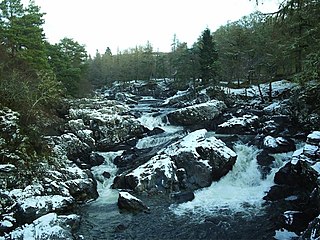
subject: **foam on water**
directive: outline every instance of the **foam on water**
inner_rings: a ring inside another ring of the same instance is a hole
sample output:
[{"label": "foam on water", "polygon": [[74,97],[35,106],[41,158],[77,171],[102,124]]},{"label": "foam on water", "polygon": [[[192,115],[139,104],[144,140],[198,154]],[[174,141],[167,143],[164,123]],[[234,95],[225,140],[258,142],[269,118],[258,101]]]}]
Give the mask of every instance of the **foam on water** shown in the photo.
[{"label": "foam on water", "polygon": [[277,155],[275,163],[275,167],[267,177],[266,179],[261,179],[261,173],[259,172],[256,157],[259,151],[256,147],[250,147],[246,145],[237,144],[234,149],[238,156],[235,164],[231,172],[230,172],[218,182],[214,182],[210,187],[196,191],[195,194],[195,198],[193,201],[184,203],[179,205],[173,205],[170,207],[176,215],[183,215],[190,214],[197,218],[210,215],[215,215],[241,213],[249,216],[253,214],[258,214],[263,208],[263,197],[273,184],[274,174],[279,167],[283,165],[283,161],[281,161],[282,155]]}]

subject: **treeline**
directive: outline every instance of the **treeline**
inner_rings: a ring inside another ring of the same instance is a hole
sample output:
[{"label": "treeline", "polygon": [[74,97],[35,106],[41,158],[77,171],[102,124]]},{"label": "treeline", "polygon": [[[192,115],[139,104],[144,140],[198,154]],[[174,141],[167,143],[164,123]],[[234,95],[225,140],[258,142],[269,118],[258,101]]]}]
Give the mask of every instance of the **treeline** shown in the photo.
[{"label": "treeline", "polygon": [[[285,0],[279,7],[278,11],[270,14],[254,13],[239,20],[222,26],[211,34],[209,29],[204,30],[197,41],[190,47],[184,42],[180,42],[175,36],[172,43],[172,51],[169,53],[155,52],[150,43],[120,52],[113,55],[109,48],[102,54],[97,51],[96,56],[88,60],[89,66],[88,78],[94,86],[99,87],[110,84],[115,81],[144,80],[155,78],[174,78],[177,86],[183,85],[192,81],[209,79],[211,84],[216,84],[220,82],[239,82],[247,81],[251,82],[272,81],[276,79],[285,78],[299,81],[301,83],[312,80],[319,80],[320,72],[320,23],[319,19],[320,5],[319,0]],[[213,43],[207,38],[208,30],[212,37]]]},{"label": "treeline", "polygon": [[56,110],[60,108],[61,100],[67,96],[77,97],[90,88],[90,85],[86,78],[87,70],[87,54],[84,46],[73,40],[68,38],[63,38],[58,44],[51,44],[46,41],[42,26],[44,22],[43,18],[44,14],[40,12],[40,8],[31,1],[27,7],[24,7],[20,0],[2,0],[0,3],[0,107],[8,107],[20,113],[21,117],[21,123],[29,129],[33,128],[39,131],[49,124]]}]

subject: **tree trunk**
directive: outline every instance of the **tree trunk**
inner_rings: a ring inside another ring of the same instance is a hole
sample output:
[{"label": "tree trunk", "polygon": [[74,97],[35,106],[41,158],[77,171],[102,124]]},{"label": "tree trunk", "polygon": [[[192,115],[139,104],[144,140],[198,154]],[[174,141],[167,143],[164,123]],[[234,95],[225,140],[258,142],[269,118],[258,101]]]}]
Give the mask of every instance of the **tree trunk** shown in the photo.
[{"label": "tree trunk", "polygon": [[264,99],[260,86],[259,82],[258,84],[258,88],[261,99],[261,102],[264,103]]},{"label": "tree trunk", "polygon": [[268,91],[269,95],[269,100],[271,103],[273,99],[272,98],[272,81],[270,81],[269,84],[269,93]]}]

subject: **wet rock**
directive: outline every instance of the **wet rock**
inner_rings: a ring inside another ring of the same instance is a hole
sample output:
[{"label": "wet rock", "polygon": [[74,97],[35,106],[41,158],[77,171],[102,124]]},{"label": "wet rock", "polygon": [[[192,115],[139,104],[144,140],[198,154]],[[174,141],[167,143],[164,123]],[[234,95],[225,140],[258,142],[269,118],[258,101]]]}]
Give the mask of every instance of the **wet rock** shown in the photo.
[{"label": "wet rock", "polygon": [[271,170],[271,166],[273,163],[275,159],[274,157],[269,155],[266,151],[263,151],[259,153],[256,158],[259,165],[259,168],[262,174],[262,178],[265,179],[268,174],[269,174]]},{"label": "wet rock", "polygon": [[134,190],[138,185],[139,181],[137,177],[133,175],[127,175],[124,174],[116,176],[113,182],[112,187],[116,189],[125,189]]},{"label": "wet rock", "polygon": [[163,133],[164,131],[162,128],[156,127],[155,128],[148,132],[147,135],[150,136],[151,136]]},{"label": "wet rock", "polygon": [[219,125],[216,131],[217,134],[241,134],[239,135],[248,134],[252,134],[257,132],[257,129],[259,124],[258,120],[258,116],[250,115],[244,115],[240,117],[234,117],[223,123]]},{"label": "wet rock", "polygon": [[274,180],[277,185],[273,186],[264,198],[266,200],[273,201],[273,207],[284,214],[280,214],[277,223],[281,227],[297,233],[304,231],[307,227],[309,222],[313,220],[320,212],[320,202],[318,178],[319,174],[311,165],[309,162],[300,160],[291,160],[275,174]]},{"label": "wet rock", "polygon": [[285,211],[280,218],[281,223],[282,227],[286,228],[287,230],[299,233],[305,230],[309,223],[311,219],[313,219],[318,215],[316,210],[312,209],[307,209],[304,211]]},{"label": "wet rock", "polygon": [[320,215],[313,220],[313,221],[309,223],[308,227],[302,234],[299,238],[299,240],[314,239],[320,239]]},{"label": "wet rock", "polygon": [[256,158],[257,158],[257,161],[259,165],[264,166],[269,166],[274,162],[275,158],[272,156],[270,156],[268,152],[264,151],[263,151],[259,153]]},{"label": "wet rock", "polygon": [[190,201],[192,201],[195,197],[194,193],[192,191],[189,191],[185,192],[175,192],[171,194],[170,195],[171,199],[175,201],[174,202],[179,204],[182,203]]},{"label": "wet rock", "polygon": [[103,172],[102,175],[103,177],[109,179],[111,176],[112,175],[108,172]]},{"label": "wet rock", "polygon": [[130,212],[149,212],[150,210],[141,200],[135,197],[129,193],[127,192],[119,192],[118,205],[119,209],[126,210]]},{"label": "wet rock", "polygon": [[183,152],[171,158],[175,161],[174,162],[178,169],[183,169],[185,174],[186,174],[185,179],[181,179],[181,183],[180,186],[185,189],[191,189],[191,190],[210,186],[213,180],[212,169],[210,165],[206,162],[199,161],[193,153],[189,152]]},{"label": "wet rock", "polygon": [[86,163],[89,164],[90,164],[91,168],[93,166],[98,166],[104,163],[105,160],[104,157],[97,153],[91,153],[90,156],[90,162]]},{"label": "wet rock", "polygon": [[307,162],[301,161],[299,161],[295,164],[289,162],[283,167],[275,174],[274,180],[276,184],[292,186],[295,186],[311,192],[316,186],[317,184],[318,173],[312,168],[310,166]]},{"label": "wet rock", "polygon": [[170,122],[171,123],[175,125],[189,126],[203,124],[210,122],[210,121],[219,116],[226,107],[226,105],[221,101],[216,100],[212,100],[210,101],[205,103],[199,104],[184,108],[180,109],[170,113],[167,115]]}]

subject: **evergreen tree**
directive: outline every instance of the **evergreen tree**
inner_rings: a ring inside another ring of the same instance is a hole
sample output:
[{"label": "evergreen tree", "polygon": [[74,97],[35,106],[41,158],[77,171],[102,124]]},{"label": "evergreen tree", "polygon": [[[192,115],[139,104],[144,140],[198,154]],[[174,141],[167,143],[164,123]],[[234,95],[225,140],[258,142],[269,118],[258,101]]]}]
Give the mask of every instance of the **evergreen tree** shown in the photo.
[{"label": "evergreen tree", "polygon": [[199,41],[199,56],[200,66],[201,78],[203,82],[206,86],[209,82],[213,83],[215,86],[217,83],[217,77],[218,69],[217,67],[218,55],[213,37],[210,30],[207,27],[202,33],[202,34]]},{"label": "evergreen tree", "polygon": [[5,0],[0,3],[0,41],[10,54],[11,58],[10,61],[13,68],[18,68],[33,74],[38,71],[47,70],[49,66],[47,60],[44,43],[44,36],[42,26],[44,22],[43,17],[44,14],[40,13],[39,7],[35,5],[32,0],[25,10],[20,0]]}]

